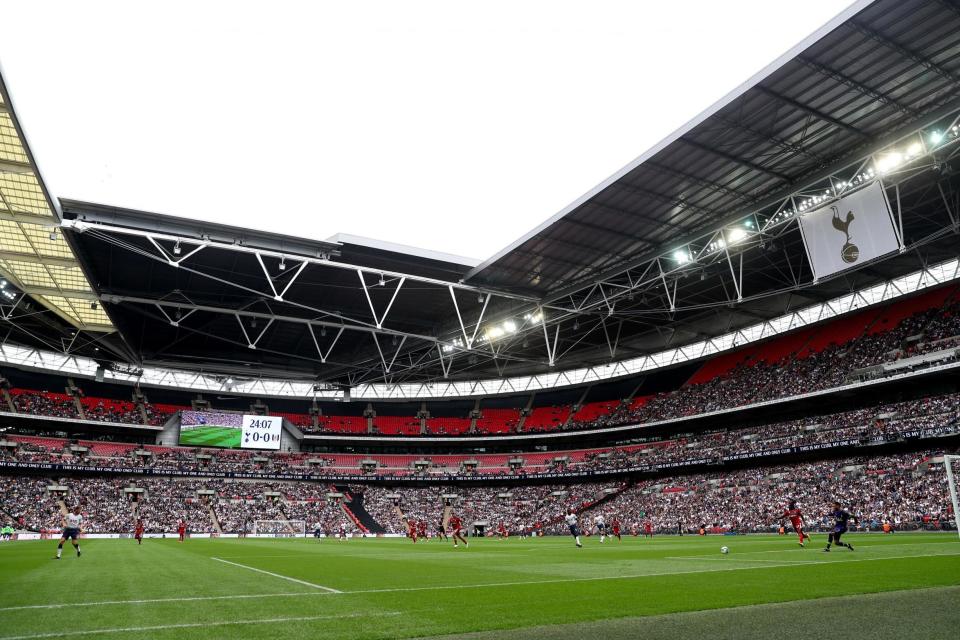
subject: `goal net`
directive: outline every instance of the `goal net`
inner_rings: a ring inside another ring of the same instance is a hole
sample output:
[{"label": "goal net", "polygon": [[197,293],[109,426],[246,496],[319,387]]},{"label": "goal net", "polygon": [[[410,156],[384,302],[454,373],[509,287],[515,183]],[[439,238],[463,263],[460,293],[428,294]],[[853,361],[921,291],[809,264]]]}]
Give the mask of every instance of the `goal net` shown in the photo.
[{"label": "goal net", "polygon": [[960,492],[956,483],[960,480],[960,455],[944,455],[944,465],[947,477],[952,508],[954,523],[960,536]]},{"label": "goal net", "polygon": [[304,537],[306,532],[306,522],[303,520],[258,520],[254,521],[252,534],[257,536],[278,537]]}]

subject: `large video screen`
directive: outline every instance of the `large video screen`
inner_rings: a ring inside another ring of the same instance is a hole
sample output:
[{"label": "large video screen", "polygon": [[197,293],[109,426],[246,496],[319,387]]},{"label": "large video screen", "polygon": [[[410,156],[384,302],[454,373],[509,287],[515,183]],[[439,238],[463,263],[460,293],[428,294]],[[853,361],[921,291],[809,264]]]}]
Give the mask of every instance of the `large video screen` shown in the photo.
[{"label": "large video screen", "polygon": [[221,412],[199,411],[181,411],[179,444],[189,446],[279,450],[282,426],[282,418],[275,416],[263,416]]}]

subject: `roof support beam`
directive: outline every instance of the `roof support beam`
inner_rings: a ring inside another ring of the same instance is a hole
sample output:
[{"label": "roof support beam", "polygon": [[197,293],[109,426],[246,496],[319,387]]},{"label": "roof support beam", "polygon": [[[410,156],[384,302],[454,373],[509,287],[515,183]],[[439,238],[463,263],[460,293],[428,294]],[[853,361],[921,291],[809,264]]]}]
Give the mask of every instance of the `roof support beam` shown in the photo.
[{"label": "roof support beam", "polygon": [[781,102],[806,113],[820,120],[842,129],[859,137],[866,139],[870,138],[870,135],[854,126],[842,121],[815,108],[788,97],[764,86],[758,84],[753,89]]},{"label": "roof support beam", "polygon": [[78,267],[76,260],[69,258],[65,258],[45,256],[39,256],[35,254],[24,253],[9,251],[0,251],[0,260],[10,260],[23,262],[48,266],[69,267]]},{"label": "roof support beam", "polygon": [[919,116],[919,111],[905,105],[885,94],[875,89],[855,80],[844,74],[818,62],[806,56],[797,56],[798,61],[810,68],[840,83],[855,89],[873,98],[878,101],[914,118]]},{"label": "roof support beam", "polygon": [[698,142],[687,137],[682,137],[678,140],[701,151],[706,152],[747,168],[766,174],[786,183],[791,182],[791,178],[785,174],[765,167],[756,163],[719,150],[708,145]]},{"label": "roof support beam", "polygon": [[29,286],[24,285],[21,289],[26,293],[30,295],[51,296],[81,299],[93,302],[98,300],[98,295],[89,290],[82,290],[62,289],[53,287]]},{"label": "roof support beam", "polygon": [[960,83],[960,77],[938,65],[925,57],[914,51],[882,35],[856,20],[851,20],[846,24],[851,28],[865,36],[870,38],[882,45],[897,51],[902,56],[909,58],[926,69],[941,76],[944,79],[956,84]]}]

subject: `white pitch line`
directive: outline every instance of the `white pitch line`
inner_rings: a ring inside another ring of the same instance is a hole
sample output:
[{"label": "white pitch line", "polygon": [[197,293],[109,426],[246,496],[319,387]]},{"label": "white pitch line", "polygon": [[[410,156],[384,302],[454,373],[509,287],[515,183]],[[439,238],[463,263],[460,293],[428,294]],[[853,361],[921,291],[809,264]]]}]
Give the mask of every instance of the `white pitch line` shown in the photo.
[{"label": "white pitch line", "polygon": [[391,616],[401,615],[401,612],[382,612],[384,613],[352,614],[312,616],[282,617],[259,619],[235,620],[198,623],[182,623],[150,626],[106,628],[74,631],[68,631],[11,636],[1,636],[0,640],[38,640],[48,638],[58,638],[76,636],[170,630],[174,629],[203,628],[226,626],[270,624],[288,622],[311,621],[323,620]]},{"label": "white pitch line", "polygon": [[344,592],[339,590],[316,584],[254,567],[215,557],[210,558],[212,559],[227,564],[274,577],[325,591],[331,593],[339,594]]}]

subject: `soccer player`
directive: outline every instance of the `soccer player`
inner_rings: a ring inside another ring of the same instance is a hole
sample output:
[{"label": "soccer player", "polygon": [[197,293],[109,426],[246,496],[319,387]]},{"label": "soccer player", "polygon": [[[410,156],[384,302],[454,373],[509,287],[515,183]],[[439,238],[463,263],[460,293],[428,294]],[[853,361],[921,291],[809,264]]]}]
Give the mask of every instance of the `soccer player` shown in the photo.
[{"label": "soccer player", "polygon": [[441,516],[436,528],[436,535],[439,540],[445,540],[449,541],[449,537],[447,536],[445,527]]},{"label": "soccer player", "polygon": [[600,541],[602,544],[605,540],[606,529],[606,525],[604,517],[602,514],[598,514],[594,519],[594,525],[596,528],[600,537]]},{"label": "soccer player", "polygon": [[644,537],[648,538],[652,538],[653,536],[652,522],[648,520],[644,522]]},{"label": "soccer player", "polygon": [[74,547],[79,558],[81,554],[78,540],[81,533],[83,518],[81,514],[81,507],[77,504],[71,513],[70,511],[63,520],[63,530],[59,541],[56,555],[54,559],[61,560],[62,551],[64,542],[69,539]]},{"label": "soccer player", "polygon": [[506,528],[503,522],[501,521],[498,526],[497,533],[498,537],[502,540],[508,538],[508,533]]},{"label": "soccer player", "polygon": [[810,539],[809,535],[805,533],[802,513],[795,500],[791,500],[788,505],[788,509],[781,514],[781,526],[783,519],[789,519],[795,531],[799,537],[799,546],[804,547],[805,541]]},{"label": "soccer player", "polygon": [[135,540],[137,541],[138,545],[142,545],[142,541],[144,532],[144,527],[142,519],[138,518],[135,525]]},{"label": "soccer player", "polygon": [[425,520],[420,520],[417,524],[418,531],[417,533],[418,537],[423,539],[427,539],[427,524]]},{"label": "soccer player", "polygon": [[461,518],[454,514],[449,517],[449,524],[452,530],[452,536],[455,548],[458,546],[458,539],[463,542],[464,546],[468,548],[468,543],[463,535],[462,530],[463,524]]},{"label": "soccer player", "polygon": [[417,541],[417,524],[415,520],[411,518],[407,523],[408,527],[408,534],[411,539],[415,544]]},{"label": "soccer player", "polygon": [[178,533],[178,542],[184,542],[186,533],[186,522],[181,519],[178,523],[177,529]]},{"label": "soccer player", "polygon": [[621,525],[619,519],[615,518],[611,521],[612,534],[617,537],[618,541],[622,541],[621,534]]},{"label": "soccer player", "polygon": [[0,537],[4,541],[11,541],[15,530],[11,523],[12,522],[6,522],[0,532]]},{"label": "soccer player", "polygon": [[322,526],[323,526],[321,522],[317,522],[315,526],[314,532],[313,534],[318,543],[322,541]]},{"label": "soccer player", "polygon": [[565,521],[568,526],[570,533],[574,538],[577,547],[581,549],[582,545],[580,539],[580,533],[577,525],[578,521],[578,518],[573,509],[571,508],[568,513],[564,518]]},{"label": "soccer player", "polygon": [[847,548],[851,551],[855,550],[851,544],[842,542],[841,537],[848,529],[848,524],[851,519],[858,520],[847,511],[844,510],[839,502],[834,502],[832,506],[833,511],[828,515],[834,519],[834,526],[833,530],[828,537],[828,542],[826,546],[823,550],[825,552],[830,552],[832,543]]}]

